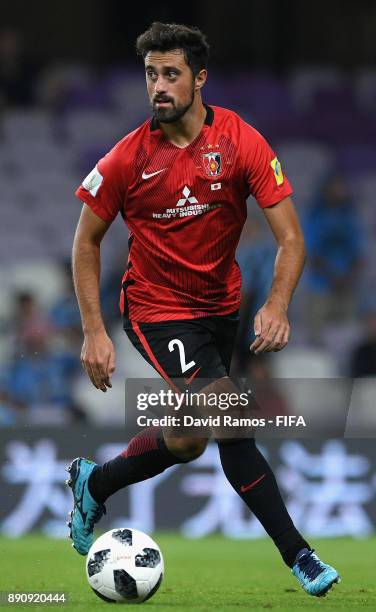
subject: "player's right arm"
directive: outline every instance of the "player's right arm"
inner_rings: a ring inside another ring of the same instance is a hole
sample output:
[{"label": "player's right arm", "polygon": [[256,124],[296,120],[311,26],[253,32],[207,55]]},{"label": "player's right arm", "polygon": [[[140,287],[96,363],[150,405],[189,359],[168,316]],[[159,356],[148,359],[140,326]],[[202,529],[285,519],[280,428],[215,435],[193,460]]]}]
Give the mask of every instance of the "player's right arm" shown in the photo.
[{"label": "player's right arm", "polygon": [[127,164],[123,154],[123,139],[100,160],[75,192],[76,196],[84,203],[74,239],[73,252],[73,274],[76,293],[80,309],[84,336],[81,358],[82,364],[94,386],[105,392],[111,385],[111,376],[115,369],[115,351],[111,340],[107,334],[102,317],[100,303],[100,248],[101,242],[110,225],[124,205]]},{"label": "player's right arm", "polygon": [[112,221],[105,221],[94,213],[88,205],[84,204],[81,213],[74,239],[72,257],[72,263],[74,284],[81,314],[82,325],[84,336],[84,340],[81,353],[81,362],[91,381],[96,388],[106,392],[107,388],[112,386],[111,377],[115,369],[115,352],[113,344],[106,331],[101,313],[100,300],[100,248],[101,242]]},{"label": "player's right arm", "polygon": [[288,180],[283,174],[281,166],[274,152],[260,133],[246,123],[242,122],[240,146],[241,158],[248,193],[254,197],[265,214],[267,220],[278,243],[278,250],[275,265],[275,271],[271,290],[268,299],[256,314],[254,321],[254,330],[256,338],[249,348],[257,354],[263,352],[281,350],[287,344],[290,333],[290,327],[287,315],[287,311],[293,292],[302,272],[304,261],[304,240],[291,198],[292,190]]}]

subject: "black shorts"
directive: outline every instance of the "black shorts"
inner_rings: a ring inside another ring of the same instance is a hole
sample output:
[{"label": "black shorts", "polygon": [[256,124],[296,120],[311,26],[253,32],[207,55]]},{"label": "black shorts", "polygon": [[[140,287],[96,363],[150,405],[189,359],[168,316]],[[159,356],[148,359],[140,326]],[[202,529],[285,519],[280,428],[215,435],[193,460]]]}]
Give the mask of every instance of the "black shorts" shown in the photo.
[{"label": "black shorts", "polygon": [[175,320],[152,323],[137,323],[124,318],[124,329],[133,345],[143,356],[171,386],[176,387],[180,390],[190,389],[197,390],[203,386],[203,380],[215,380],[229,375],[231,362],[239,321],[239,310],[229,315],[185,320]]}]

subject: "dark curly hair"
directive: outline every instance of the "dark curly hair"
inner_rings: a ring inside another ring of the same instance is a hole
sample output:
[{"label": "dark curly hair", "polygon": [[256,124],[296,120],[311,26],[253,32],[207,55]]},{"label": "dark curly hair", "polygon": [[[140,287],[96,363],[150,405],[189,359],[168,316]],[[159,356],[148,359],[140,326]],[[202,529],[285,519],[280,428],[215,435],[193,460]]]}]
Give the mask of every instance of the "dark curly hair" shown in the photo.
[{"label": "dark curly hair", "polygon": [[165,52],[177,49],[182,50],[186,61],[195,77],[201,70],[206,68],[209,54],[209,45],[204,34],[196,27],[191,27],[179,24],[167,24],[159,22],[153,22],[149,29],[138,37],[136,43],[136,50],[144,59],[149,52],[156,51]]}]

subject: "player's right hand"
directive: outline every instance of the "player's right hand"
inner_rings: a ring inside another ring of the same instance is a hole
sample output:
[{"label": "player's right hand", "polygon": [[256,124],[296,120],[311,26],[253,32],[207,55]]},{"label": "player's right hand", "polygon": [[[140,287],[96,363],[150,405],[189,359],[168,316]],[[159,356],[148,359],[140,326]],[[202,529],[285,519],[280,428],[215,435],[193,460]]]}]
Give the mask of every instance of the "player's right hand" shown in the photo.
[{"label": "player's right hand", "polygon": [[112,387],[111,377],[115,369],[115,351],[113,343],[105,331],[85,334],[84,341],[81,352],[81,362],[93,385],[98,389],[105,392]]}]

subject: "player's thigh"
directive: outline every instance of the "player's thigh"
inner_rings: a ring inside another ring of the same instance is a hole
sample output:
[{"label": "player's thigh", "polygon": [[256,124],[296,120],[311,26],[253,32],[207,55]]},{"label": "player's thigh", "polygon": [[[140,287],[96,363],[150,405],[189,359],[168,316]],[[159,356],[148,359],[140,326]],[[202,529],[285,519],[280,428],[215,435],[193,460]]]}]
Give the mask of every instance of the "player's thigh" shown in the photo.
[{"label": "player's thigh", "polygon": [[235,345],[239,324],[239,310],[229,315],[215,318],[215,343],[222,362],[228,376],[230,373],[231,363]]}]

